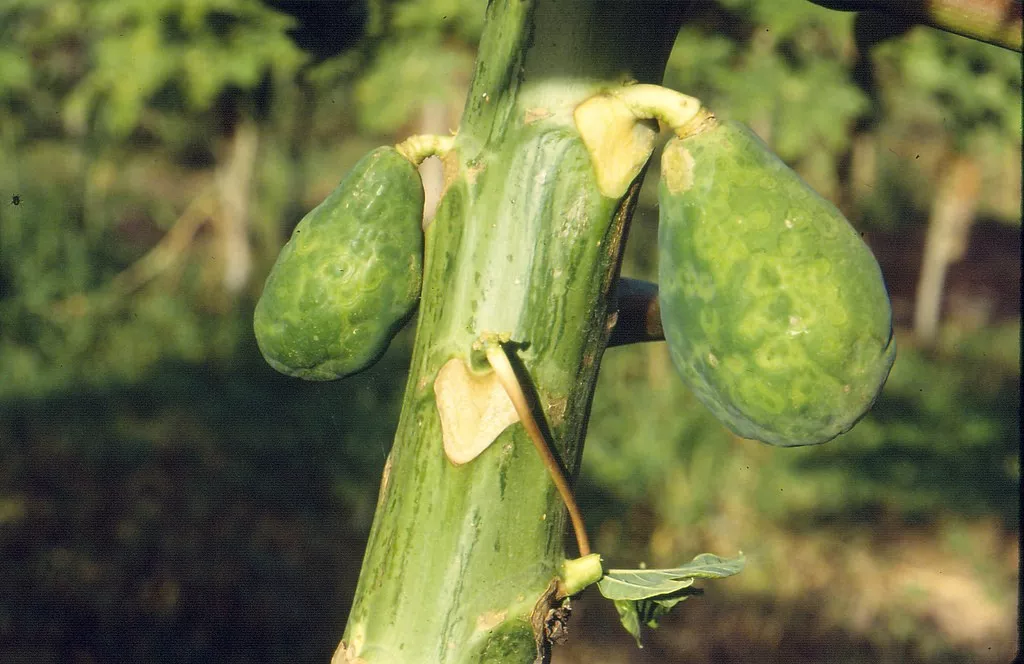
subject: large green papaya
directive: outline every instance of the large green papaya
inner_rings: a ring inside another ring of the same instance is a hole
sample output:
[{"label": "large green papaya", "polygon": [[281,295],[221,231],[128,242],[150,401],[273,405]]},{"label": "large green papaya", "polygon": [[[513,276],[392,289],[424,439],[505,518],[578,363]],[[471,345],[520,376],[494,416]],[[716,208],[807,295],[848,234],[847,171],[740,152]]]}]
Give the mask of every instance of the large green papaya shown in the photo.
[{"label": "large green papaya", "polygon": [[378,360],[395,334],[414,312],[420,295],[422,276],[423,235],[422,230],[423,189],[416,167],[392,147],[382,147],[363,157],[327,198],[300,221],[269,274],[255,310],[254,329],[259,348],[269,364],[282,373],[309,380],[333,380],[361,371]]},{"label": "large green papaya", "polygon": [[882,388],[895,356],[890,303],[879,267],[868,247],[836,208],[818,195],[750,130],[739,123],[721,122],[708,113],[691,136],[671,139],[663,152],[660,188],[659,266],[660,300],[664,331],[675,364],[700,401],[737,435],[785,446],[823,443],[850,429],[867,411]]}]

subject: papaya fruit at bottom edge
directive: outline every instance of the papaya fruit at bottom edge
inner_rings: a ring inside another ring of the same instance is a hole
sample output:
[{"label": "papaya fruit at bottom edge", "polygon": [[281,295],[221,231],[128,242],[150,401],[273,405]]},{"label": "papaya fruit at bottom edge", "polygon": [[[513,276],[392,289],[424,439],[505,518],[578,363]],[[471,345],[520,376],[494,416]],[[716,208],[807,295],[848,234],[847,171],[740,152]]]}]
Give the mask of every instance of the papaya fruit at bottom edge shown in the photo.
[{"label": "papaya fruit at bottom edge", "polygon": [[663,326],[672,357],[685,382],[716,417],[738,435],[776,445],[793,446],[823,443],[850,429],[868,411],[885,382],[895,356],[890,303],[879,265],[859,235],[835,207],[816,193],[750,130],[739,123],[717,121],[712,115],[697,134],[670,140],[663,153],[659,200],[659,295]]},{"label": "papaya fruit at bottom edge", "polygon": [[424,194],[417,168],[392,147],[381,147],[364,156],[324,201],[307,214],[297,225],[270,272],[254,312],[254,330],[260,351],[271,366],[282,373],[309,380],[331,380],[351,375],[377,362],[394,336],[415,311],[419,298],[422,279],[423,234],[421,226]]}]

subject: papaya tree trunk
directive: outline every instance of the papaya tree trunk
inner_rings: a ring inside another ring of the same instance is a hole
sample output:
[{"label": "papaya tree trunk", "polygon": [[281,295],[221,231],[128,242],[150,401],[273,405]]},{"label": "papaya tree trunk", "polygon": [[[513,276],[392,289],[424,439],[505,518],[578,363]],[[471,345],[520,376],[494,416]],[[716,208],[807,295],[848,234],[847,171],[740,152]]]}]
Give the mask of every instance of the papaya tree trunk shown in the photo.
[{"label": "papaya tree trunk", "polygon": [[[599,363],[615,322],[614,290],[624,241],[641,178],[637,178],[619,199],[601,195],[591,159],[574,125],[573,110],[585,98],[628,81],[659,83],[681,21],[684,3],[577,0],[491,0],[474,76],[453,149],[444,158],[444,192],[434,219],[426,226],[424,278],[413,355],[397,434],[383,473],[376,513],[348,623],[333,662],[545,662],[568,614],[567,601],[558,596],[558,576],[564,559],[565,509],[553,482],[521,424],[510,425],[479,457],[457,466],[445,454],[434,383],[442,366],[454,358],[473,366],[474,343],[487,333],[506,335],[516,371],[568,477],[577,473]],[[470,385],[462,395],[457,384],[447,398],[472,410]]]}]

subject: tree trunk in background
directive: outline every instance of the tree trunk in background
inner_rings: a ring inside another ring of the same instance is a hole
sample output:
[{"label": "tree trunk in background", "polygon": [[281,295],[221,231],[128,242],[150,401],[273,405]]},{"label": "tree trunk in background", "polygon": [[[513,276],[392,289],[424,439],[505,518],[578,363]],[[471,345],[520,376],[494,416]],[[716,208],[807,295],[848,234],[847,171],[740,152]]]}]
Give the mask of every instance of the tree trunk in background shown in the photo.
[{"label": "tree trunk in background", "polygon": [[[443,183],[443,171],[441,161],[437,159],[427,159],[420,165],[419,169],[424,189],[424,226],[428,225],[433,218],[442,193]],[[422,104],[418,133],[432,135],[448,135],[450,128],[455,125],[451,121],[450,105],[435,99]]]},{"label": "tree trunk in background", "polygon": [[915,301],[914,332],[919,341],[927,345],[933,344],[936,338],[940,319],[945,277],[949,265],[962,258],[966,249],[970,229],[975,216],[981,183],[981,173],[979,165],[969,156],[958,155],[953,157],[941,173],[929,223]]},{"label": "tree trunk in background", "polygon": [[259,135],[257,126],[253,120],[247,118],[239,122],[234,128],[228,161],[218,168],[216,177],[220,204],[220,214],[215,217],[215,229],[219,250],[217,254],[222,261],[222,285],[227,293],[234,294],[246,287],[252,266],[252,255],[249,237],[249,226],[248,213]]}]

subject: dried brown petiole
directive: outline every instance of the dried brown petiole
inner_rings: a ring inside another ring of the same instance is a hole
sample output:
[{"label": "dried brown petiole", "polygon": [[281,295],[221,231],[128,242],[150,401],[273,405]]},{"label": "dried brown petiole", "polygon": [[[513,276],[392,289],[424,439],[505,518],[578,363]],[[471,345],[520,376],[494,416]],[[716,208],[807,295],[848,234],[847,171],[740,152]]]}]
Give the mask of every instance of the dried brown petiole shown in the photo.
[{"label": "dried brown petiole", "polygon": [[568,482],[561,470],[561,468],[532,413],[520,383],[502,345],[496,341],[486,345],[486,357],[499,381],[512,403],[519,418],[553,480],[568,511],[573,527],[580,555],[587,556],[591,551],[581,513]]}]

